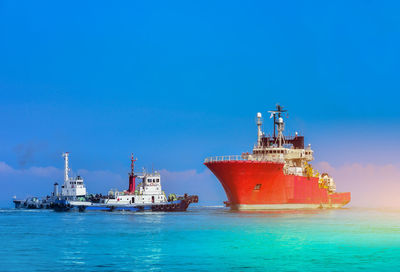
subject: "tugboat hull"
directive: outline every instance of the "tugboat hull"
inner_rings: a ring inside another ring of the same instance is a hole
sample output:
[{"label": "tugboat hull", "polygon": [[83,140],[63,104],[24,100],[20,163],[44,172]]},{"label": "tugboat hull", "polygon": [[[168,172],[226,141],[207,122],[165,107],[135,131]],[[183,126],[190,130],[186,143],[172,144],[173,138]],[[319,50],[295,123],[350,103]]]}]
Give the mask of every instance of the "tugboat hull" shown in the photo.
[{"label": "tugboat hull", "polygon": [[191,203],[198,203],[198,196],[194,195],[192,196],[188,196],[183,199],[171,202],[157,204],[139,205],[141,204],[131,205],[116,205],[100,204],[88,202],[77,202],[65,200],[57,201],[54,205],[54,210],[58,212],[67,212],[76,211],[80,212],[89,211],[106,211],[110,212],[117,211],[121,211],[140,212],[144,211],[167,212],[171,212],[186,211]]}]

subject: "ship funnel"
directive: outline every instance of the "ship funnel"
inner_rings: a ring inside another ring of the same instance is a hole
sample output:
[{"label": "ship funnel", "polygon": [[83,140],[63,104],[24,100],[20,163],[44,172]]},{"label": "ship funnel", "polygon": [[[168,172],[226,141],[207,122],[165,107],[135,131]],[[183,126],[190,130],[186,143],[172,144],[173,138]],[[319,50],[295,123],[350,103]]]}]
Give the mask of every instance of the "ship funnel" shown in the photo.
[{"label": "ship funnel", "polygon": [[135,191],[136,186],[135,181],[136,177],[137,177],[134,173],[134,162],[138,159],[134,159],[133,154],[132,152],[131,157],[131,172],[129,174],[129,185],[128,192],[130,193],[134,193]]},{"label": "ship funnel", "polygon": [[59,195],[58,190],[58,183],[56,183],[58,182],[54,183],[54,189],[53,194],[54,196],[58,196]]}]

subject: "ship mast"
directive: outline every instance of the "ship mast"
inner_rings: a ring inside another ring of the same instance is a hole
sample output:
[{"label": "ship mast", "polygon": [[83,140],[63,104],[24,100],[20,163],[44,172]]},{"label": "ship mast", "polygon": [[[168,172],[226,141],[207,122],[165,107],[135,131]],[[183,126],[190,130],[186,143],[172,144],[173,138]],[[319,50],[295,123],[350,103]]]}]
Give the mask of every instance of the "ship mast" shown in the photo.
[{"label": "ship mast", "polygon": [[134,159],[133,153],[131,153],[131,174],[129,175],[133,176],[134,174],[134,162],[138,159]]},{"label": "ship mast", "polygon": [[64,162],[65,160],[64,175],[64,181],[66,184],[69,179],[69,175],[68,174],[70,169],[68,167],[68,160],[69,152],[65,152],[64,154],[63,152]]},{"label": "ship mast", "polygon": [[129,186],[128,190],[130,193],[134,193],[135,191],[136,183],[135,185],[135,180],[137,176],[134,173],[134,162],[138,159],[134,159],[133,153],[131,153],[131,173],[129,175]]},{"label": "ship mast", "polygon": [[263,136],[261,125],[262,127],[262,115],[259,111],[257,114],[257,125],[258,129],[257,140],[257,145],[259,148],[262,144],[262,134]]},{"label": "ship mast", "polygon": [[[274,117],[274,139],[276,143],[277,141],[278,147],[282,147],[283,144],[285,144],[285,139],[283,134],[284,128],[284,122],[282,116],[283,113],[288,111],[287,110],[283,110],[283,107],[278,104],[276,106],[276,110],[268,111],[271,115],[270,118]],[[275,129],[277,125],[278,132],[278,136],[276,138],[276,134]]]}]

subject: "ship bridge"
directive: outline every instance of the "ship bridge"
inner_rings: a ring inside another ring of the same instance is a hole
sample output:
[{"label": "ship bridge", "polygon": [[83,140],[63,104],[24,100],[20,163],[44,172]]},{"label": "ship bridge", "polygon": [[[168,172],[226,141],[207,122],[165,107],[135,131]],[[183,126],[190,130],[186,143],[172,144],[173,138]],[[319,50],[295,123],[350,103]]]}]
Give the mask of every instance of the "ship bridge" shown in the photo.
[{"label": "ship bridge", "polygon": [[287,111],[282,108],[279,104],[275,110],[269,111],[270,115],[270,118],[273,118],[273,136],[266,136],[262,130],[262,122],[263,122],[261,113],[257,113],[257,122],[258,132],[257,143],[253,148],[253,153],[249,156],[262,158],[262,160],[266,160],[273,159],[277,157],[282,157],[285,161],[286,167],[302,167],[308,162],[313,160],[313,152],[310,145],[305,148],[304,145],[304,136],[299,136],[296,131],[295,136],[284,136],[283,133],[285,125],[283,117],[287,116]]}]

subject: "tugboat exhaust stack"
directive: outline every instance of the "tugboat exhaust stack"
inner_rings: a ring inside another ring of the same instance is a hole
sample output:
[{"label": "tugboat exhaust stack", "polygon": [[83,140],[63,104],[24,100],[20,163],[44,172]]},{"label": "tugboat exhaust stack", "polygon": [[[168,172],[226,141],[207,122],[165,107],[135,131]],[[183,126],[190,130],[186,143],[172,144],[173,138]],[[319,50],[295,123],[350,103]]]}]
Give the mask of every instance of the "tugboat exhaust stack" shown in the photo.
[{"label": "tugboat exhaust stack", "polygon": [[128,191],[129,193],[133,193],[135,192],[135,188],[136,186],[135,181],[137,176],[134,173],[134,162],[138,159],[134,159],[133,152],[131,155],[131,171],[129,175],[129,187]]}]

